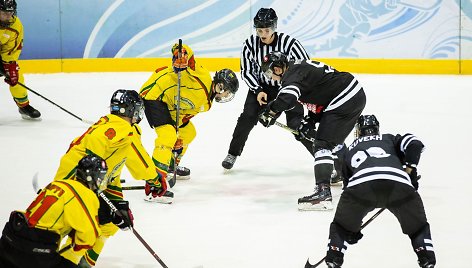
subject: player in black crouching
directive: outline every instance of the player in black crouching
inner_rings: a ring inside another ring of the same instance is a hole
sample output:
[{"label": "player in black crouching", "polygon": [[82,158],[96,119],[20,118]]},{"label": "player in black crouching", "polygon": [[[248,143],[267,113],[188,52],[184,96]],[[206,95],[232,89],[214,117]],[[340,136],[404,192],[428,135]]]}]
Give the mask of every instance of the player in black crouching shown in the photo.
[{"label": "player in black crouching", "polygon": [[[280,52],[271,52],[263,59],[262,70],[265,75],[277,81],[281,81],[281,88],[275,100],[268,104],[261,116],[262,124],[267,127],[273,124],[282,112],[292,109],[296,104],[301,103],[308,109],[309,113],[305,120],[313,124],[319,122],[318,128],[315,136],[314,151],[315,164],[314,169],[316,184],[314,194],[298,199],[299,210],[325,210],[333,208],[330,186],[330,181],[333,169],[335,151],[342,148],[346,138],[352,130],[366,103],[366,98],[362,87],[354,76],[347,72],[340,72],[321,62],[309,60],[302,60],[288,61],[287,56]],[[302,123],[299,129],[300,135],[304,135],[306,126]]]},{"label": "player in black crouching", "polygon": [[379,123],[374,115],[359,116],[355,130],[358,137],[348,148],[345,158],[343,172],[345,179],[345,189],[339,201],[333,222],[330,227],[328,249],[325,261],[330,268],[340,268],[343,263],[343,257],[348,244],[355,244],[362,236],[360,231],[363,218],[371,211],[377,208],[387,208],[398,220],[404,233],[410,237],[413,249],[418,258],[418,263],[421,268],[434,268],[436,261],[430,231],[421,197],[417,192],[418,184],[417,168],[424,145],[418,138],[411,134],[401,135],[379,134]]}]

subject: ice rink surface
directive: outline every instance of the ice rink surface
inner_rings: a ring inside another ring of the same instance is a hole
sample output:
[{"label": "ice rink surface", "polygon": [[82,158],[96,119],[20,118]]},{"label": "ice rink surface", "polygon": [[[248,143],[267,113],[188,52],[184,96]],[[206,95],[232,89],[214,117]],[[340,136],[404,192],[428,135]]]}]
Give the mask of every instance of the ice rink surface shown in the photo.
[{"label": "ice rink surface", "polygon": [[[193,121],[197,129],[197,136],[181,163],[191,169],[192,177],[190,181],[178,181],[173,190],[176,196],[172,205],[145,203],[143,191],[125,191],[125,198],[129,200],[135,217],[135,228],[169,268],[303,268],[308,256],[313,264],[325,256],[329,226],[335,211],[319,212],[298,212],[297,198],[311,193],[314,185],[313,172],[313,159],[289,132],[275,125],[268,129],[258,125],[251,133],[242,156],[238,158],[232,172],[224,175],[221,162],[226,155],[236,121],[241,111],[247,92],[247,86],[240,80],[241,86],[234,101],[224,104],[215,103],[210,111],[196,116]],[[441,75],[377,75],[357,74],[367,93],[367,105],[363,114],[374,113],[380,121],[382,133],[415,133],[427,146],[420,161],[419,172],[422,176],[419,191],[424,201],[438,261],[437,268],[472,267],[470,239],[472,235],[472,181],[467,167],[472,161],[470,140],[472,111],[472,76]],[[89,126],[30,92],[31,104],[42,113],[42,121],[37,122],[22,120],[5,83],[0,83],[0,167],[1,172],[0,203],[0,218],[2,229],[12,209],[26,209],[35,196],[31,183],[33,175],[39,171],[40,185],[44,186],[53,178],[61,157],[74,137],[81,135]],[[26,75],[26,85],[84,119],[96,121],[99,117],[108,113],[108,104],[112,93],[118,88],[139,89],[151,73],[72,73],[68,74]],[[396,219],[388,212],[384,212],[363,230],[364,237],[358,244],[349,247],[345,259],[344,268],[366,267],[401,268],[418,267],[408,237],[402,234]],[[96,266],[109,268],[128,267],[140,268],[160,266],[132,232],[121,232],[109,239]],[[149,153],[152,153],[155,133],[143,119],[143,142]],[[126,186],[143,184],[131,178],[125,169]],[[332,188],[335,200],[339,199],[341,188]],[[348,144],[354,139],[349,135]]]}]

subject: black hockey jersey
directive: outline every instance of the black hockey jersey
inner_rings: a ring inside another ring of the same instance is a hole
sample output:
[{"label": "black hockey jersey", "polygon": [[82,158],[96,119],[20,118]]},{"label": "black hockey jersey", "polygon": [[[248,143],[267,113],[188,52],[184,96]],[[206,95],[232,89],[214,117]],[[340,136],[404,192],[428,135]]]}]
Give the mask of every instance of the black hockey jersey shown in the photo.
[{"label": "black hockey jersey", "polygon": [[277,98],[273,104],[271,109],[278,112],[288,110],[295,106],[297,101],[305,105],[310,112],[317,113],[333,110],[340,106],[350,99],[363,88],[358,82],[353,75],[347,72],[340,72],[332,67],[321,62],[309,60],[297,60],[289,62],[288,68],[283,75],[281,89]]},{"label": "black hockey jersey", "polygon": [[[406,154],[411,145],[425,147],[413,134],[400,135],[384,134],[382,135],[376,135],[364,136],[357,139],[350,145],[344,159],[343,173],[345,180],[344,185],[351,187],[369,181],[381,179],[391,180],[410,185],[413,187],[409,176],[405,171],[404,167]],[[416,153],[421,154],[421,150]],[[419,162],[419,154],[417,158]]]}]

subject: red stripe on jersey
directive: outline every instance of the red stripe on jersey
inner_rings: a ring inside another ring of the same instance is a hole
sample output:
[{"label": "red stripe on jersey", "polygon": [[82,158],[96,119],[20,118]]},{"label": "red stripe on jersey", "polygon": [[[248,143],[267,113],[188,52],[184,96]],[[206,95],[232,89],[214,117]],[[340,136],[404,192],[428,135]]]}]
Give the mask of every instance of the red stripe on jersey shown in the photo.
[{"label": "red stripe on jersey", "polygon": [[59,183],[64,185],[69,188],[74,195],[77,199],[82,207],[87,217],[87,218],[93,227],[95,235],[95,237],[98,237],[99,233],[94,223],[93,218],[87,208],[84,202],[80,196],[76,191],[71,185],[64,181],[58,181],[55,183]]}]

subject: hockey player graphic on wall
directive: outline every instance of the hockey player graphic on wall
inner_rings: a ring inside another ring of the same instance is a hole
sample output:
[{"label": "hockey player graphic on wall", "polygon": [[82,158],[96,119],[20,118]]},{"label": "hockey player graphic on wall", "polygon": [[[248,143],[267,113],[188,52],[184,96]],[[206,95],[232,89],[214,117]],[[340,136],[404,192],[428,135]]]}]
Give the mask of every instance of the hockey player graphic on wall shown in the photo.
[{"label": "hockey player graphic on wall", "polygon": [[356,48],[356,41],[365,39],[368,36],[374,39],[384,38],[399,34],[417,27],[431,18],[439,7],[442,0],[427,0],[423,1],[411,0],[346,0],[340,7],[338,13],[339,15],[334,23],[334,36],[330,36],[327,40],[315,46],[313,51],[319,52],[339,49],[338,56],[345,57],[358,57],[358,52]]}]

